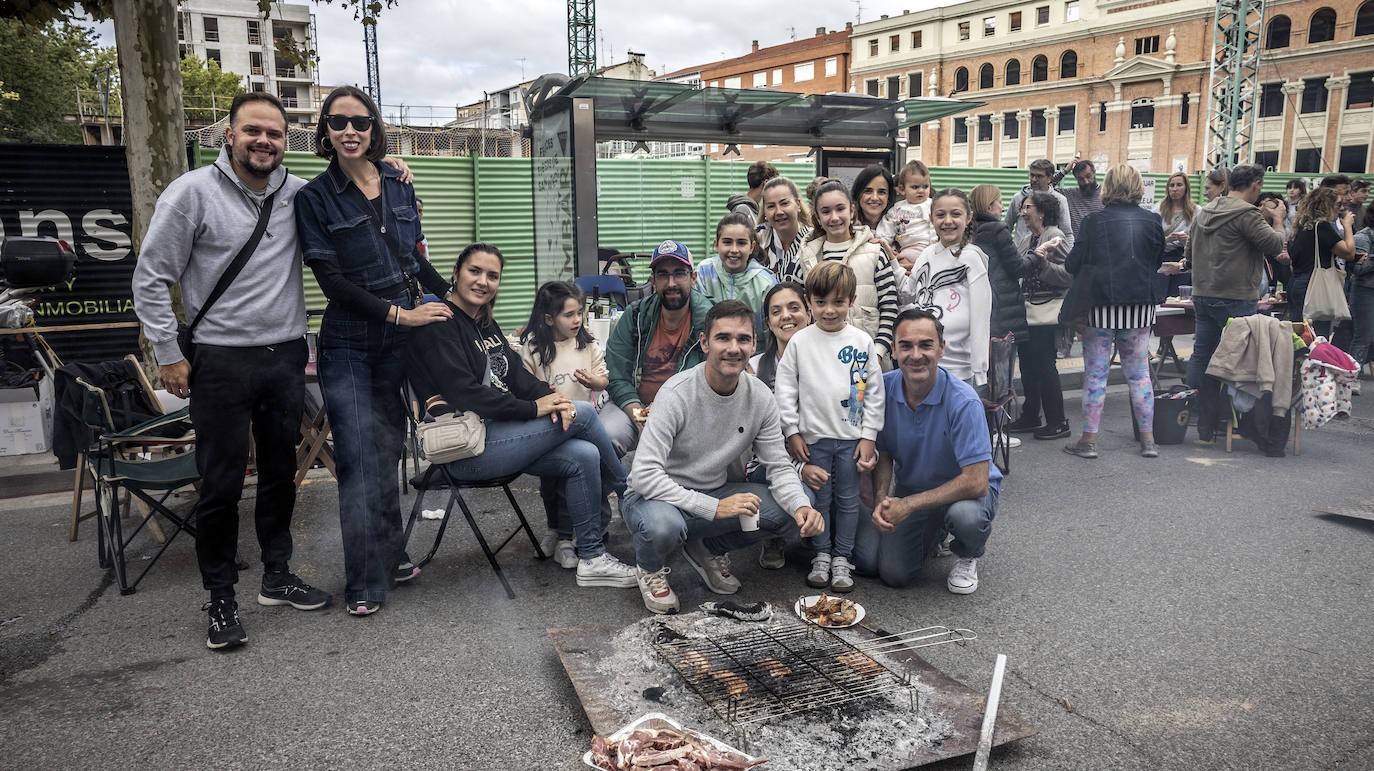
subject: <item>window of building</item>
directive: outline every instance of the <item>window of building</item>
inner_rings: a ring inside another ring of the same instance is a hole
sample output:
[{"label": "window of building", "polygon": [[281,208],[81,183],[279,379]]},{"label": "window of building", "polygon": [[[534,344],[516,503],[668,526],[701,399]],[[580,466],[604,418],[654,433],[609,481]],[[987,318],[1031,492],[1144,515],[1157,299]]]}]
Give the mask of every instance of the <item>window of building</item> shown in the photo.
[{"label": "window of building", "polygon": [[752,86],[756,88],[767,86],[767,72],[758,72],[753,74],[752,79]]},{"label": "window of building", "polygon": [[1075,133],[1076,129],[1076,105],[1060,106],[1057,129],[1057,134]]},{"label": "window of building", "polygon": [[783,76],[783,70],[780,68],[772,70],[772,85],[777,86],[782,84]]},{"label": "window of building", "polygon": [[1036,8],[1036,26],[1041,27],[1048,26],[1049,22],[1050,8],[1047,4],[1046,6],[1040,6]]},{"label": "window of building", "polygon": [[954,90],[957,92],[963,92],[969,90],[969,73],[967,68],[963,67],[956,68],[954,79]]},{"label": "window of building", "polygon": [[994,87],[994,67],[989,63],[985,63],[980,67],[979,74],[979,89],[989,89]]},{"label": "window of building", "polygon": [[871,79],[866,81],[865,85],[866,93],[870,96],[879,97],[879,87],[880,83],[878,79]]},{"label": "window of building", "polygon": [[189,53],[187,45],[181,44],[183,45],[179,45],[179,58],[184,59],[188,57]]},{"label": "window of building", "polygon": [[991,115],[978,115],[977,137],[977,141],[991,141],[993,137],[993,127]]},{"label": "window of building", "polygon": [[1098,131],[1101,133],[1107,130],[1107,102],[1099,102],[1098,118]]},{"label": "window of building", "polygon": [[1296,150],[1293,171],[1296,173],[1321,173],[1321,150],[1318,148],[1304,148]]},{"label": "window of building", "polygon": [[814,80],[814,62],[807,62],[794,65],[794,82],[802,82]]},{"label": "window of building", "polygon": [[218,18],[206,15],[203,19],[204,33],[204,37],[207,42],[219,42]]},{"label": "window of building", "polygon": [[868,46],[869,56],[872,57],[877,57],[879,54],[879,41],[876,37],[869,40]]},{"label": "window of building", "polygon": [[1077,77],[1077,60],[1076,53],[1071,50],[1067,50],[1061,55],[1060,70],[1060,79],[1071,79]]},{"label": "window of building", "polygon": [[297,99],[298,96],[297,87],[293,85],[280,85],[278,88],[278,94],[282,101],[284,106],[288,108],[295,108],[298,106]]},{"label": "window of building", "polygon": [[1310,20],[1307,43],[1327,42],[1334,40],[1336,23],[1336,12],[1330,8],[1322,8],[1313,13]]},{"label": "window of building", "polygon": [[1259,151],[1254,153],[1254,162],[1258,165],[1267,170],[1271,171],[1277,169],[1279,151]]},{"label": "window of building", "polygon": [[922,31],[919,30],[911,32],[911,49],[917,49],[922,47]]},{"label": "window of building", "polygon": [[983,36],[985,37],[994,36],[996,31],[996,17],[992,16],[984,17],[983,24]]},{"label": "window of building", "polygon": [[1149,99],[1137,99],[1132,103],[1131,112],[1131,129],[1153,128],[1154,124],[1154,108],[1153,101]]},{"label": "window of building", "polygon": [[1190,93],[1183,92],[1180,105],[1180,125],[1188,125],[1190,119],[1191,101]]},{"label": "window of building", "polygon": [[1341,146],[1340,151],[1337,171],[1341,173],[1356,174],[1363,174],[1367,168],[1368,154],[1368,146],[1363,144]]},{"label": "window of building", "polygon": [[1301,95],[1300,112],[1304,114],[1326,111],[1328,94],[1325,85],[1325,77],[1303,79],[1303,90]]},{"label": "window of building", "polygon": [[889,52],[895,53],[900,51],[900,47],[901,35],[891,35],[889,38]]},{"label": "window of building", "polygon": [[964,118],[960,117],[952,117],[953,127],[953,142],[956,144],[963,144],[968,142],[968,127]]},{"label": "window of building", "polygon": [[275,73],[277,78],[292,78],[297,77],[295,66],[291,61],[285,58],[279,53],[274,56],[275,62]]},{"label": "window of building", "polygon": [[1003,112],[1003,134],[1004,138],[1013,139],[1019,138],[1019,122],[1015,111]]},{"label": "window of building", "polygon": [[206,59],[207,63],[213,61],[216,65],[222,69],[222,58],[220,49],[207,48],[206,53]]},{"label": "window of building", "polygon": [[1019,85],[1020,81],[1020,66],[1018,60],[1014,59],[1007,61],[1005,68],[1004,86],[1008,86]]},{"label": "window of building", "polygon": [[1045,113],[1044,109],[1036,109],[1031,111],[1030,116],[1029,137],[1043,137],[1047,134]]},{"label": "window of building", "polygon": [[725,78],[723,82],[725,88],[738,89],[742,87],[742,77],[740,76]]},{"label": "window of building", "polygon": [[1356,36],[1374,35],[1374,0],[1368,0],[1357,10],[1354,34]]},{"label": "window of building", "polygon": [[1278,49],[1290,47],[1291,21],[1287,15],[1279,15],[1272,18],[1267,26],[1264,44],[1264,49]]},{"label": "window of building", "polygon": [[1347,90],[1347,96],[1346,109],[1354,109],[1370,107],[1374,102],[1374,71],[1350,73],[1351,82]]},{"label": "window of building", "polygon": [[177,39],[183,42],[186,38],[186,32],[185,27],[188,22],[189,24],[189,18],[185,14],[179,13],[177,19]]},{"label": "window of building", "polygon": [[1262,118],[1281,116],[1284,111],[1285,98],[1282,89],[1282,82],[1262,83],[1257,115]]},{"label": "window of building", "polygon": [[1022,24],[1022,14],[1019,10],[1015,12],[1011,12],[1009,16],[1009,32],[1015,32],[1020,31]]},{"label": "window of building", "polygon": [[907,129],[908,135],[908,145],[911,147],[918,147],[921,143],[920,123],[914,124]]},{"label": "window of building", "polygon": [[901,95],[901,80],[900,76],[889,76],[887,79],[887,91],[886,95],[888,99],[898,99]]},{"label": "window of building", "polygon": [[255,75],[263,75],[263,57],[261,51],[249,51],[250,65],[250,74]]},{"label": "window of building", "polygon": [[1078,0],[1069,0],[1065,5],[1065,21],[1070,22],[1079,20],[1080,16],[1079,12],[1080,10]]},{"label": "window of building", "polygon": [[828,57],[824,63],[825,77],[836,77],[838,74],[838,61],[837,57]]},{"label": "window of building", "polygon": [[1145,37],[1135,38],[1134,44],[1135,48],[1135,55],[1145,55],[1159,52],[1159,35],[1154,35]]},{"label": "window of building", "polygon": [[255,92],[265,92],[265,87],[264,83],[260,82],[252,82],[252,90]]},{"label": "window of building", "polygon": [[1048,78],[1048,59],[1043,55],[1038,55],[1032,60],[1031,69],[1032,71],[1031,76],[1032,82],[1045,82]]},{"label": "window of building", "polygon": [[968,21],[962,21],[958,23],[958,39],[961,41],[966,41],[970,39],[971,23]]},{"label": "window of building", "polygon": [[914,98],[922,96],[924,86],[923,73],[919,72],[908,75],[908,96]]},{"label": "window of building", "polygon": [[251,19],[246,22],[248,42],[251,45],[257,45],[261,44],[261,26],[259,21],[255,19]]}]

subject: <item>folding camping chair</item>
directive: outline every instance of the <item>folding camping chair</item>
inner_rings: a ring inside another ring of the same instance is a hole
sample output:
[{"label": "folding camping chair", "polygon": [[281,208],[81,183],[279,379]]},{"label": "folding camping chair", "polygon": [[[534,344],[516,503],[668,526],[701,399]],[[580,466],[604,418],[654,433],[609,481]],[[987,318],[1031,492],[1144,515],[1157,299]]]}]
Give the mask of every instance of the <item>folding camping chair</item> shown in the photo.
[{"label": "folding camping chair", "polygon": [[[122,594],[131,594],[179,533],[185,531],[196,536],[191,514],[181,515],[171,510],[166,501],[173,493],[198,481],[193,433],[188,407],[121,430],[117,428],[106,391],[79,378],[75,381],[86,389],[82,418],[97,432],[97,440],[85,453],[86,465],[95,482],[96,514],[99,526],[98,553],[101,567],[113,569]],[[129,545],[145,525],[152,526],[159,515],[172,527],[171,532],[137,578],[129,582],[125,554]],[[119,495],[124,491],[147,507],[136,527],[125,536]]]},{"label": "folding camping chair", "polygon": [[1012,420],[1011,411],[1016,403],[1016,394],[1012,380],[1012,370],[1016,349],[1014,336],[1010,334],[1003,338],[992,338],[989,348],[989,366],[987,376],[987,395],[979,394],[987,417],[992,445],[993,461],[1004,474],[1010,472],[1010,441],[1005,425]]}]

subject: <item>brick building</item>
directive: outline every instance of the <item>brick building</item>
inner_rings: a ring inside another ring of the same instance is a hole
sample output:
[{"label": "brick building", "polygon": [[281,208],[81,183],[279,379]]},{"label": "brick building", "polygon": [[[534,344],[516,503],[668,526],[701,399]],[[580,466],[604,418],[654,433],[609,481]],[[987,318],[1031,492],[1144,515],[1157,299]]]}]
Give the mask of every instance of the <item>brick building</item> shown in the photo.
[{"label": "brick building", "polygon": [[[660,76],[655,79],[725,88],[764,88],[808,94],[844,93],[849,91],[850,40],[853,24],[847,24],[844,30],[831,31],[819,26],[812,37],[763,48],[754,40],[750,53],[739,57],[685,68]],[[795,161],[807,153],[807,148],[790,148],[761,145],[741,145],[739,157],[732,152],[728,157],[749,160]],[[725,146],[711,143],[707,148],[712,157],[722,158]]]},{"label": "brick building", "polygon": [[[910,129],[908,155],[934,166],[1024,167],[1038,157],[1065,163],[1077,152],[1101,162],[1127,162],[1144,171],[1199,170],[1204,164],[1208,82],[1215,3],[1205,0],[975,0],[884,19],[853,28],[849,90],[892,98],[951,94],[987,102],[977,110]],[[1374,0],[1334,3],[1329,0],[1269,0],[1266,10],[1254,148],[1256,161],[1281,171],[1368,173],[1374,129]]]}]

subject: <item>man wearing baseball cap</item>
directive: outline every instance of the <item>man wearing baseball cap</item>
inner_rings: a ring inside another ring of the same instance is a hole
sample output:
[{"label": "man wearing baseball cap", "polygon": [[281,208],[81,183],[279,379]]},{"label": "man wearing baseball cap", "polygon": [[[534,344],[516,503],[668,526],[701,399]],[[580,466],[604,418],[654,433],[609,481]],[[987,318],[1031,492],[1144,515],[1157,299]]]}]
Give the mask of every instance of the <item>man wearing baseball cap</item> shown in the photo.
[{"label": "man wearing baseball cap", "polygon": [[607,391],[611,399],[628,414],[637,427],[643,428],[642,409],[649,407],[662,384],[676,373],[690,368],[706,360],[699,341],[711,302],[704,294],[694,291],[696,279],[692,258],[686,246],[678,241],[666,240],[656,248],[650,267],[653,293],[630,305],[617,323],[606,346],[605,354],[610,380]]}]

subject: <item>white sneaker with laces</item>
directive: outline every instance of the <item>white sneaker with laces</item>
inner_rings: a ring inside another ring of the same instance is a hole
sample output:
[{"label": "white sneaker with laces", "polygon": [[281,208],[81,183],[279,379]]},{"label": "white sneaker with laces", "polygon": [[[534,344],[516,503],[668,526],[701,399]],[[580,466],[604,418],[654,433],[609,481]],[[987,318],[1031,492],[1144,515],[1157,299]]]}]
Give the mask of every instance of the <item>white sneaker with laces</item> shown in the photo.
[{"label": "white sneaker with laces", "polygon": [[577,562],[576,581],[579,587],[599,587],[632,588],[638,585],[635,568],[624,564],[606,551],[597,557],[590,559],[582,559]]},{"label": "white sneaker with laces", "polygon": [[676,614],[679,609],[679,601],[668,580],[669,567],[665,566],[657,571],[650,572],[638,567],[635,568],[638,585],[646,608],[650,611],[657,614]]},{"label": "white sneaker with laces", "polygon": [[730,572],[729,558],[727,554],[715,555],[710,553],[701,540],[690,540],[684,545],[683,552],[688,562],[697,572],[713,593],[726,595],[738,592],[741,587],[740,582]]},{"label": "white sneaker with laces", "polygon": [[817,588],[824,588],[829,585],[831,577],[831,555],[827,553],[817,553],[813,558],[810,571],[807,576],[806,583],[810,586]]},{"label": "white sneaker with laces", "polygon": [[841,593],[847,593],[853,589],[854,583],[851,574],[853,566],[845,557],[835,557],[830,564],[831,578],[829,586],[831,590]]},{"label": "white sneaker with laces", "polygon": [[554,560],[562,567],[566,569],[573,569],[579,567],[579,559],[576,554],[575,543],[571,540],[561,539],[557,541],[552,553]]},{"label": "white sneaker with laces", "polygon": [[948,576],[947,585],[950,592],[957,594],[970,594],[976,591],[978,584],[977,559],[968,558],[958,558]]},{"label": "white sneaker with laces", "polygon": [[548,531],[540,542],[540,548],[543,554],[547,557],[552,557],[557,544],[559,540],[558,534],[554,531]]}]

